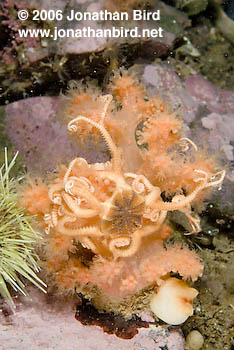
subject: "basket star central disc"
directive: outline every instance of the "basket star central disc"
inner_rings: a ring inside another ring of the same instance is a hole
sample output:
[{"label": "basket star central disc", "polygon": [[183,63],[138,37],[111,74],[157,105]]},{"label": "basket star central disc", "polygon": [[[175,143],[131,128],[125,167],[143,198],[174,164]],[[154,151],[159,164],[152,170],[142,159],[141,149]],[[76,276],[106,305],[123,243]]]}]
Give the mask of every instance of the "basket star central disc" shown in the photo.
[{"label": "basket star central disc", "polygon": [[132,189],[123,189],[114,193],[107,208],[105,215],[103,216],[102,229],[110,234],[116,235],[125,234],[131,234],[142,226],[142,217],[144,213],[145,206],[145,202],[144,198],[140,195],[135,193]]}]

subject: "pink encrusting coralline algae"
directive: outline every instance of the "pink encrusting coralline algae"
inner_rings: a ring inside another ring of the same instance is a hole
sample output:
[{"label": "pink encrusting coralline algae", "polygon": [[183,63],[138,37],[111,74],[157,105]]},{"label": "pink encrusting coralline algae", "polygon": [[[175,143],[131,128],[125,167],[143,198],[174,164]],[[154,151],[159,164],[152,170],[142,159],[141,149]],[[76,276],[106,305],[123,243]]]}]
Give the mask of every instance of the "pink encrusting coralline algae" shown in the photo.
[{"label": "pink encrusting coralline algae", "polygon": [[57,286],[63,293],[80,291],[91,294],[95,297],[95,293],[114,298],[125,298],[153,286],[158,287],[172,273],[177,273],[185,280],[195,281],[202,274],[203,266],[196,253],[183,244],[166,244],[166,240],[173,233],[166,214],[172,211],[180,211],[186,216],[193,234],[201,230],[197,210],[216,187],[221,186],[225,173],[204,151],[200,152],[192,141],[182,136],[182,121],[176,112],[172,112],[160,99],[151,97],[135,77],[122,70],[115,75],[109,87],[109,94],[104,95],[94,87],[73,87],[64,98],[63,113],[68,122],[68,131],[80,140],[84,147],[91,134],[98,144],[103,139],[106,144],[111,158],[106,162],[89,164],[85,158],[75,158],[68,164],[62,165],[53,176],[29,182],[22,190],[21,201],[31,214],[37,215],[37,221],[45,231],[45,250],[43,260],[44,269],[48,277],[49,284]]},{"label": "pink encrusting coralline algae", "polygon": [[[17,65],[21,69],[25,67],[30,63],[45,57],[48,52],[48,50],[42,47],[41,41],[39,37],[29,37],[31,36],[24,37],[18,32],[21,30],[35,29],[41,26],[46,28],[48,25],[48,21],[33,21],[31,17],[22,21],[19,18],[18,12],[26,9],[30,12],[37,8],[36,2],[34,3],[22,0],[18,1],[6,0],[0,2],[0,13],[2,30],[8,38],[4,47],[4,44],[0,52],[0,57],[2,60],[2,64],[6,64],[7,72],[10,69],[14,70],[14,65]],[[8,64],[11,67],[7,67]]]}]

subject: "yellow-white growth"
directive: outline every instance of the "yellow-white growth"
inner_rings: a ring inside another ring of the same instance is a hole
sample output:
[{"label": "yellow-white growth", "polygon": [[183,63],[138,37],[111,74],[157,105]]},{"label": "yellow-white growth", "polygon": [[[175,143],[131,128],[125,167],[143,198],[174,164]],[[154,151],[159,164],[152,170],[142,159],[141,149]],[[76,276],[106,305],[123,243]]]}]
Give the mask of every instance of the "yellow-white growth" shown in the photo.
[{"label": "yellow-white growth", "polygon": [[185,282],[180,280],[176,278],[169,278],[164,281],[162,285],[158,288],[157,293],[153,295],[150,304],[151,311],[160,319],[169,324],[173,325],[177,325],[181,324],[186,321],[187,318],[193,314],[193,307],[192,303],[194,298],[198,295],[198,291],[195,289],[188,286]]}]

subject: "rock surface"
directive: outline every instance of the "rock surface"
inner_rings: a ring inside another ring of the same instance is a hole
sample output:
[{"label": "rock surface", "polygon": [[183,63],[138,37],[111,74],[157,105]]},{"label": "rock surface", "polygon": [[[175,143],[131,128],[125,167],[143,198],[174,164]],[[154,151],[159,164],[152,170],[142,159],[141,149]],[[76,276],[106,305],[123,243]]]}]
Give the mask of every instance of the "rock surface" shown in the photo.
[{"label": "rock surface", "polygon": [[112,335],[105,334],[100,327],[92,326],[82,326],[75,318],[75,312],[71,303],[59,303],[51,302],[48,297],[36,290],[32,288],[29,298],[21,296],[17,302],[17,310],[16,314],[1,319],[0,332],[0,349],[14,350],[23,348],[25,350],[46,350],[75,350],[79,349],[92,350],[101,350],[105,349],[118,350],[122,350],[126,349],[133,350],[159,350],[163,349],[174,350],[184,350],[184,339],[180,330],[176,329],[169,330],[167,327],[160,327],[140,328],[138,334],[133,338],[129,340],[124,340]]},{"label": "rock surface", "polygon": [[[172,46],[177,36],[183,33],[183,29],[191,24],[187,16],[174,8],[169,6],[158,0],[154,3],[152,11],[161,10],[161,19],[158,23],[152,20],[144,21],[110,21],[78,20],[67,21],[66,16],[70,14],[71,10],[75,12],[87,12],[91,13],[109,9],[115,7],[115,1],[106,1],[72,0],[66,5],[64,1],[54,0],[33,0],[39,7],[48,10],[62,10],[63,14],[63,20],[59,21],[55,21],[55,25],[58,29],[81,29],[89,27],[93,29],[107,29],[114,26],[118,28],[122,26],[130,29],[137,26],[140,32],[142,27],[151,29],[160,26],[163,28],[163,38],[135,38],[123,37],[119,38],[107,37],[89,37],[88,39],[84,37],[79,38],[69,37],[61,38],[51,43],[50,47],[50,51],[59,54],[80,54],[90,52],[98,52],[104,49],[125,44],[131,45],[136,44],[144,45],[145,42],[155,50],[155,57],[159,57],[167,52]],[[131,14],[131,8],[129,8],[129,14]],[[116,5],[116,10],[120,12]]]},{"label": "rock surface", "polygon": [[105,155],[106,149],[104,143],[100,143],[99,149],[93,145],[91,139],[89,145],[87,144],[85,149],[80,147],[79,144],[74,144],[68,136],[66,124],[61,122],[57,115],[60,108],[58,102],[58,98],[54,97],[35,97],[22,100],[7,105],[5,109],[6,117],[6,132],[13,144],[15,149],[19,151],[20,155],[24,157],[24,162],[29,172],[39,175],[55,170],[57,165],[62,163],[66,164],[71,160],[77,156],[83,157],[90,162],[99,162],[108,157]]},{"label": "rock surface", "polygon": [[228,166],[227,177],[230,181],[234,181],[234,171],[232,163],[234,159],[233,137],[234,119],[233,110],[234,112],[234,92],[230,91],[222,90],[217,89],[212,83],[200,76],[196,75],[192,75],[184,81],[180,79],[174,70],[172,65],[166,63],[146,65],[143,71],[142,80],[152,94],[160,95],[164,101],[168,101],[174,111],[181,107],[180,112],[185,123],[184,128],[186,136],[191,138],[197,145],[205,146],[210,153],[218,152],[222,159],[224,166]]}]

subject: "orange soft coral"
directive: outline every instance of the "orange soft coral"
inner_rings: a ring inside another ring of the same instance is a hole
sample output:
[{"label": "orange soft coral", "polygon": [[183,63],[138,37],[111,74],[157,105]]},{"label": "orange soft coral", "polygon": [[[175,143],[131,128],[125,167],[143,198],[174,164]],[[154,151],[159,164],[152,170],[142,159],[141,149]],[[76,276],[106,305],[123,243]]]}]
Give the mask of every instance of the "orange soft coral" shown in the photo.
[{"label": "orange soft coral", "polygon": [[44,214],[49,211],[50,206],[51,204],[50,200],[48,196],[48,190],[46,186],[42,184],[35,184],[30,186],[29,186],[25,189],[23,198],[21,200],[23,206],[27,209],[29,213],[33,215],[36,214]]},{"label": "orange soft coral", "polygon": [[160,154],[165,153],[179,142],[181,135],[182,124],[180,120],[173,114],[169,114],[162,112],[156,114],[156,117],[147,119],[145,123],[142,132],[138,134],[140,134],[140,140],[137,142],[140,144],[148,144],[148,151],[155,150]]},{"label": "orange soft coral", "polygon": [[[141,257],[141,260],[139,265],[140,275],[145,284],[149,284],[156,280],[158,285],[160,284],[162,279],[170,272],[179,273],[185,279],[191,278],[193,281],[202,275],[203,267],[202,263],[195,253],[191,251],[187,248],[179,245],[168,247],[165,249],[163,246],[162,241],[158,241],[153,244],[144,251]],[[158,264],[154,263],[157,261],[161,263]]]},{"label": "orange soft coral", "polygon": [[142,86],[134,76],[130,76],[127,72],[128,71],[121,70],[119,73],[117,72],[114,77],[112,81],[111,89],[115,98],[119,103],[124,104],[131,99],[136,102],[140,99],[144,99],[146,92],[145,88]]},{"label": "orange soft coral", "polygon": [[[185,279],[196,279],[202,274],[202,265],[195,253],[182,246],[169,246],[165,248],[163,242],[173,233],[167,222],[167,212],[179,210],[187,217],[193,232],[200,231],[199,219],[194,213],[192,206],[208,190],[221,185],[225,171],[214,173],[215,167],[207,157],[198,155],[196,145],[190,140],[182,137],[182,123],[175,113],[170,113],[160,100],[149,96],[142,85],[135,78],[122,71],[113,78],[112,90],[114,97],[121,105],[113,103],[111,94],[100,96],[95,89],[92,97],[85,90],[74,89],[67,98],[68,131],[84,139],[94,133],[105,142],[110,154],[110,160],[104,163],[88,164],[84,158],[76,158],[58,172],[56,179],[48,184],[48,189],[43,185],[36,185],[25,191],[25,205],[31,213],[38,214],[38,220],[43,224],[48,235],[45,250],[45,267],[60,287],[69,290],[81,289],[87,284],[97,286],[106,294],[123,297],[155,284],[159,285],[164,277],[173,272],[178,273]],[[121,130],[117,138],[115,130]]]}]

